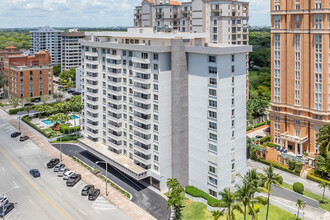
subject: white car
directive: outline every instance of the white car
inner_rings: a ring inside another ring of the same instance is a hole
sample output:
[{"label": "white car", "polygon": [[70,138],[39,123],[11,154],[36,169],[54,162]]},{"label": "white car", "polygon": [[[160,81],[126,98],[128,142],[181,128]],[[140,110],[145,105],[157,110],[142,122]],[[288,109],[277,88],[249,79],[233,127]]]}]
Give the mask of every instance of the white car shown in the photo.
[{"label": "white car", "polygon": [[66,172],[70,170],[67,168],[62,168],[58,171],[57,176],[59,177],[63,177]]},{"label": "white car", "polygon": [[63,180],[68,180],[74,173],[75,175],[75,171],[69,171],[65,172],[63,176]]},{"label": "white car", "polygon": [[0,207],[4,206],[3,205],[3,204],[7,204],[9,201],[7,196],[2,194],[1,193],[0,202]]}]

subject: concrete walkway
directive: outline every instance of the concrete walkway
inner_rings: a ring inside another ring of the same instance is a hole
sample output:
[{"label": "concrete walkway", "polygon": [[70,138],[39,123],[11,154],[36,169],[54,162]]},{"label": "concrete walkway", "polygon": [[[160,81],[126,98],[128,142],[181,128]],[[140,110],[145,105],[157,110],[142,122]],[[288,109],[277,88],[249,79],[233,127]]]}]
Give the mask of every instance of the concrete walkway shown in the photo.
[{"label": "concrete walkway", "polygon": [[[125,213],[132,218],[138,220],[143,220],[156,219],[137,205],[136,205],[115,189],[110,187],[108,196],[105,195],[105,190],[104,188],[105,182],[91,173],[91,172],[84,167],[77,163],[69,157],[63,154],[63,162],[70,170],[74,170],[78,173],[81,174],[82,180],[88,184],[92,184],[96,186],[95,187],[100,189],[102,196],[108,200]],[[50,155],[55,158],[59,158],[59,151],[46,141],[37,134],[34,133],[32,128],[28,127],[21,123],[21,130],[24,134],[29,136],[32,141],[38,146]],[[10,124],[18,130],[18,121],[11,117],[5,112],[2,110],[0,110],[0,117],[7,121]]]},{"label": "concrete walkway", "polygon": [[[306,179],[300,177],[284,171],[274,168],[274,172],[279,174],[283,177],[283,181],[287,183],[292,185],[296,182],[300,182],[300,183],[304,184],[304,188],[305,190],[321,196],[322,196],[324,190],[318,187],[319,184],[316,182]],[[250,168],[255,168],[259,171],[257,172],[263,172],[262,169],[264,167],[268,167],[268,166],[262,163],[254,161],[249,159],[247,162],[247,167]],[[325,193],[325,197],[329,199],[330,199],[330,190],[328,189],[326,189]]]}]

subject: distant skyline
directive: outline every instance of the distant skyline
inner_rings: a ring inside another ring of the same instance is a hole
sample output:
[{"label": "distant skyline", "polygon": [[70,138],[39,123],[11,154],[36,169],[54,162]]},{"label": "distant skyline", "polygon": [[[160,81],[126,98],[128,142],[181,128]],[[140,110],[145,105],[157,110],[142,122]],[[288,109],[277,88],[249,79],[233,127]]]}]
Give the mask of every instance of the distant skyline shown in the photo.
[{"label": "distant skyline", "polygon": [[[34,27],[48,26],[59,27],[102,27],[125,26],[133,26],[134,8],[137,5],[141,3],[141,0],[0,0],[2,1],[0,9],[0,28],[11,28]],[[249,24],[252,26],[270,26],[270,1],[266,0],[250,0],[250,17]],[[183,0],[179,2],[184,2]]]}]

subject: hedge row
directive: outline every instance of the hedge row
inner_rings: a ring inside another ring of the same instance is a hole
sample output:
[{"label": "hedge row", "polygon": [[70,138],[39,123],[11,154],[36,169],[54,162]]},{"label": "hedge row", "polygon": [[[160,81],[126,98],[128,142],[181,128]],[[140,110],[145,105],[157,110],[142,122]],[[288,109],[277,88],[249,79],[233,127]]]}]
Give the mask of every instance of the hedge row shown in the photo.
[{"label": "hedge row", "polygon": [[267,124],[269,125],[270,124],[270,120],[266,120],[268,121],[263,122],[253,125],[253,126],[248,126],[246,130],[248,131],[253,129],[252,128],[252,127],[255,128],[257,128],[263,126]]},{"label": "hedge row", "polygon": [[268,161],[258,158],[256,158],[256,161],[269,165],[271,164],[276,168],[290,173],[295,175],[300,176],[300,173],[295,173],[297,172],[293,171],[286,167],[286,166],[275,163]]},{"label": "hedge row", "polygon": [[73,127],[69,127],[66,125],[61,125],[60,127],[60,131],[64,134],[69,134],[73,133],[77,131],[80,131],[80,126]]},{"label": "hedge row", "polygon": [[22,117],[22,121],[23,121],[30,126],[46,137],[49,138],[50,138],[51,134],[47,134],[46,132],[42,130],[34,124],[30,122],[30,121],[27,116],[23,116],[25,117]]},{"label": "hedge row", "polygon": [[82,137],[79,135],[67,135],[69,136],[64,136],[61,138],[57,138],[57,141],[63,141],[61,142],[68,141],[77,140]]},{"label": "hedge row", "polygon": [[320,183],[325,183],[329,185],[330,187],[330,181],[325,180],[321,178],[317,177],[313,175],[307,175],[307,179]]},{"label": "hedge row", "polygon": [[186,186],[185,188],[185,192],[190,195],[194,197],[198,197],[203,198],[206,200],[207,200],[208,205],[213,206],[217,203],[221,202],[219,201],[221,200],[218,200],[209,195],[203,191],[193,186]]},{"label": "hedge row", "polygon": [[[25,111],[26,109],[26,107],[20,107],[22,108],[10,109],[8,113],[10,114],[8,115],[14,115],[21,111]],[[55,105],[59,103],[60,102],[56,102],[47,104],[40,105],[36,105],[32,106],[32,109],[35,109],[35,107],[42,106],[48,106],[53,107]]]}]

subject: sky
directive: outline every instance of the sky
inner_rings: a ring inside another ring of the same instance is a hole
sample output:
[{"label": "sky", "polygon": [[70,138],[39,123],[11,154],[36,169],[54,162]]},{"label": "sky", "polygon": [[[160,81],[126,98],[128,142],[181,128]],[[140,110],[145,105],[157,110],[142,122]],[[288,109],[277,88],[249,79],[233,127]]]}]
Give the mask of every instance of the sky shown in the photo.
[{"label": "sky", "polygon": [[[140,4],[142,0],[0,0],[0,28],[11,28],[34,27],[48,26],[59,27],[103,27],[126,26],[133,26],[134,6]],[[269,10],[270,4],[270,0],[250,0],[250,19],[249,24],[252,26],[270,26],[270,14]]]}]

